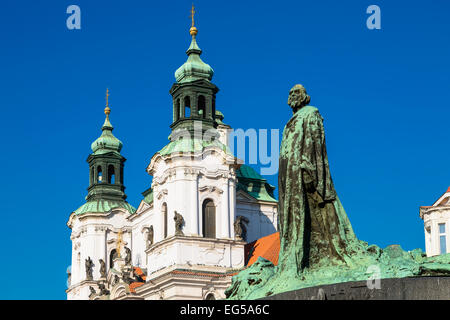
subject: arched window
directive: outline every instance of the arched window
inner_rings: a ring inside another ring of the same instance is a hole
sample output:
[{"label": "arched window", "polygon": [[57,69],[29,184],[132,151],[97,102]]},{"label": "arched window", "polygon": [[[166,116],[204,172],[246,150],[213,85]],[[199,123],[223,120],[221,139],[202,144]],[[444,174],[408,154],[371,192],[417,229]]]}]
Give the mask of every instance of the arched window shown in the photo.
[{"label": "arched window", "polygon": [[203,118],[206,118],[206,108],[205,97],[202,95],[201,94],[198,98],[198,108],[199,116]]},{"label": "arched window", "polygon": [[202,210],[203,232],[203,237],[208,238],[215,238],[216,236],[216,215],[214,202],[210,199],[208,199],[204,201]]},{"label": "arched window", "polygon": [[102,183],[103,178],[102,174],[102,170],[101,166],[98,166],[97,171],[97,183]]},{"label": "arched window", "polygon": [[190,97],[188,96],[187,95],[184,99],[185,110],[184,115],[185,118],[189,118],[190,116]]},{"label": "arched window", "polygon": [[164,227],[163,225],[163,229],[164,235],[163,233],[164,238],[167,238],[168,232],[168,222],[167,209],[167,205],[165,202],[162,207],[163,221]]},{"label": "arched window", "polygon": [[174,110],[175,115],[175,119],[174,119],[175,121],[179,120],[180,116],[181,116],[180,113],[180,99],[177,99],[175,102],[175,112]]},{"label": "arched window", "polygon": [[205,300],[216,300],[214,294],[211,293],[209,294],[205,297]]},{"label": "arched window", "polygon": [[109,165],[108,168],[108,183],[110,184],[114,184],[115,182],[115,172],[114,167],[113,165]]}]

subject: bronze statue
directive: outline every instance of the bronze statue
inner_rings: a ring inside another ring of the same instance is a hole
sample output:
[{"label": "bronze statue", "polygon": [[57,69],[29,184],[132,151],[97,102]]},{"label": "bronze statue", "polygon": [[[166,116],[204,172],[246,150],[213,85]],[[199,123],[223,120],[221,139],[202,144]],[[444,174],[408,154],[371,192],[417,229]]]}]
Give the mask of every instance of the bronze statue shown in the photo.
[{"label": "bronze statue", "polygon": [[179,236],[180,235],[184,235],[183,231],[182,230],[184,223],[184,219],[182,215],[175,211],[174,217],[175,225],[175,235]]},{"label": "bronze statue", "polygon": [[235,238],[238,240],[246,240],[247,231],[246,224],[250,223],[249,222],[249,219],[243,216],[237,216],[234,223],[234,228]]},{"label": "bronze statue", "polygon": [[85,263],[86,279],[89,280],[93,280],[93,267],[94,265],[89,256],[88,259],[85,259]]},{"label": "bronze statue", "polygon": [[289,92],[288,104],[292,109],[293,115],[284,128],[279,161],[279,200],[278,209],[279,215],[278,226],[281,244],[279,262],[278,266],[280,270],[296,267],[299,274],[305,268],[316,265],[320,265],[321,260],[326,260],[325,264],[346,263],[351,252],[351,248],[359,249],[359,242],[353,232],[351,225],[335,191],[329,168],[324,134],[323,120],[317,108],[308,105],[310,98],[302,85],[295,85]]},{"label": "bronze statue", "polygon": [[[369,268],[376,266],[383,270],[383,278],[410,277],[420,275],[445,275],[450,273],[450,255],[441,255],[439,260],[434,257],[426,258],[424,253],[419,249],[408,252],[403,251],[399,246],[389,246],[383,249],[379,247],[357,239],[348,218],[335,190],[329,169],[323,124],[323,120],[317,108],[309,106],[310,98],[302,85],[295,85],[289,92],[288,104],[292,109],[293,115],[284,128],[280,152],[278,185],[279,189],[278,214],[278,227],[280,238],[280,249],[277,267],[271,261],[260,257],[249,267],[243,270],[233,277],[231,286],[224,292],[227,298],[240,300],[262,298],[282,292],[321,285],[360,280],[367,281]],[[326,292],[320,289],[314,299],[327,299]]]},{"label": "bronze statue", "polygon": [[99,259],[100,267],[100,272],[101,278],[106,278],[106,265],[103,259]]},{"label": "bronze statue", "polygon": [[153,244],[154,238],[154,232],[153,225],[152,225],[148,228],[147,235],[147,249]]}]

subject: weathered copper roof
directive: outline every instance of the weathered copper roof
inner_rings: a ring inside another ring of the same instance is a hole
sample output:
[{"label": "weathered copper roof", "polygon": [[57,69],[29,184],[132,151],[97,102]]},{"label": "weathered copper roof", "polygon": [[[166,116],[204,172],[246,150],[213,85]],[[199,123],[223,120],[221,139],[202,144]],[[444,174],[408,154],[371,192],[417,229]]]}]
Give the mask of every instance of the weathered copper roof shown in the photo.
[{"label": "weathered copper roof", "polygon": [[257,200],[273,202],[277,202],[273,194],[275,187],[271,185],[259,174],[251,167],[246,165],[242,165],[236,172],[238,180],[237,190],[242,190]]}]

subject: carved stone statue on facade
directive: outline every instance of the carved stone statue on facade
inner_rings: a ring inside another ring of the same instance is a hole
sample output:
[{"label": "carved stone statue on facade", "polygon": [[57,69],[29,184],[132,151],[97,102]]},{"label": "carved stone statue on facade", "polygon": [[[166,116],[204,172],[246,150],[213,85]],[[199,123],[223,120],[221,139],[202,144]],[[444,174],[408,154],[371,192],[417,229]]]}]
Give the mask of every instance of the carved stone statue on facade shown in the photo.
[{"label": "carved stone statue on facade", "polygon": [[109,290],[107,290],[104,284],[105,283],[99,283],[98,286],[100,291],[100,295],[108,295],[110,294]]},{"label": "carved stone statue on facade", "polygon": [[106,265],[103,259],[99,259],[100,267],[100,274],[101,278],[106,278]]},{"label": "carved stone statue on facade", "polygon": [[93,280],[93,267],[94,265],[89,256],[88,259],[85,259],[85,263],[86,279],[89,280]]},{"label": "carved stone statue on facade", "polygon": [[124,248],[126,253],[125,260],[125,265],[131,265],[131,249],[129,249],[129,248],[125,246]]},{"label": "carved stone statue on facade", "polygon": [[89,286],[89,289],[91,293],[91,295],[95,295],[96,293],[95,289],[91,286]]},{"label": "carved stone statue on facade", "polygon": [[112,282],[112,286],[114,286],[121,281],[120,280],[120,279],[118,275],[114,275],[113,281]]},{"label": "carved stone statue on facade", "polygon": [[147,235],[147,244],[146,242],[147,246],[146,245],[147,249],[151,247],[150,246],[153,244],[154,238],[154,232],[153,225],[152,225],[148,228]]},{"label": "carved stone statue on facade", "polygon": [[184,223],[184,219],[182,215],[175,211],[174,217],[175,225],[175,235],[179,236],[184,234],[182,230]]},{"label": "carved stone statue on facade", "polygon": [[130,284],[135,281],[134,280],[130,275],[130,272],[124,270],[122,273],[122,279],[125,283]]},{"label": "carved stone statue on facade", "polygon": [[243,216],[237,216],[234,223],[234,231],[236,240],[246,240],[247,231],[246,224],[250,223],[249,222],[249,219]]}]

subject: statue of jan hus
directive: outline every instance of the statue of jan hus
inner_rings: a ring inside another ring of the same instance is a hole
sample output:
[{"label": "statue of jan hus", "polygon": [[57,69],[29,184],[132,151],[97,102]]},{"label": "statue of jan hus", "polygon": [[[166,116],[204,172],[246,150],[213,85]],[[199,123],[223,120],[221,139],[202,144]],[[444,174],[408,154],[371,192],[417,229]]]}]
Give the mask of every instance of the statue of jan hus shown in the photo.
[{"label": "statue of jan hus", "polygon": [[278,210],[279,214],[278,227],[280,234],[281,247],[278,266],[280,270],[296,267],[298,275],[306,268],[312,268],[323,265],[347,263],[354,249],[358,250],[360,246],[345,212],[337,196],[330,173],[325,142],[325,135],[322,118],[317,108],[309,106],[310,98],[302,85],[296,85],[289,91],[288,104],[292,109],[293,115],[284,128],[280,152],[278,185],[279,189],[279,199]]}]

